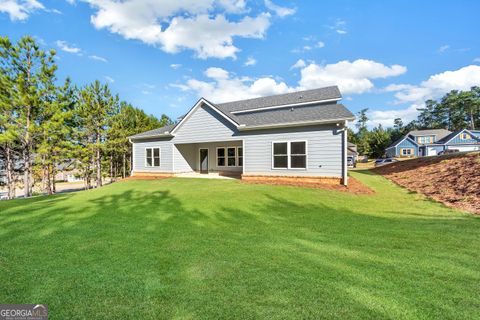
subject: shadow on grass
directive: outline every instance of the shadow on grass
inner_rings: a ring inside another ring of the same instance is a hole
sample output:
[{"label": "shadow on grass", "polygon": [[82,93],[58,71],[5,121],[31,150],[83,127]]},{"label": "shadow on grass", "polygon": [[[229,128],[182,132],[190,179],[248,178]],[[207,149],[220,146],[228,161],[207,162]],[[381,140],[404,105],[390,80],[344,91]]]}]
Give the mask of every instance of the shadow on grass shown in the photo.
[{"label": "shadow on grass", "polygon": [[[220,195],[223,184],[212,184],[210,197],[196,194],[196,188],[187,192],[158,183],[147,189],[102,190],[37,199],[18,208],[9,208],[0,215],[0,281],[3,285],[0,300],[41,301],[47,304],[57,318],[116,318],[134,314],[139,318],[323,318],[376,318],[455,317],[472,315],[476,310],[479,253],[474,244],[478,239],[479,220],[465,217],[452,221],[411,217],[399,219],[359,214],[346,204],[300,203],[295,199],[295,188],[258,188],[254,198],[238,199]],[[237,193],[251,187],[238,185]],[[209,187],[207,182],[196,184]]]}]

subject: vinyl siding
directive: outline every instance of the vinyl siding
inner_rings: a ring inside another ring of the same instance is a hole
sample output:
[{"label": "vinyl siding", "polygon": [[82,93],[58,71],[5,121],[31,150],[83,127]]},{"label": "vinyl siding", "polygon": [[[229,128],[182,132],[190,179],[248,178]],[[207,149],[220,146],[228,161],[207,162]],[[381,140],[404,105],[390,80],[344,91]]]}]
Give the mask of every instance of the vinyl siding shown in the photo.
[{"label": "vinyl siding", "polygon": [[[134,162],[134,171],[139,172],[172,172],[172,145],[171,141],[163,139],[165,140],[156,140],[138,141],[133,144]],[[145,167],[146,157],[145,148],[149,148],[150,147],[160,147],[160,167]]]},{"label": "vinyl siding", "polygon": [[[470,144],[474,144],[479,143],[477,139],[476,139],[471,135],[470,134],[471,138],[469,139],[460,139],[461,133],[460,133],[458,134],[445,145],[449,146],[456,145]],[[467,134],[469,134],[468,131]]]},{"label": "vinyl siding", "polygon": [[217,141],[234,140],[238,139],[236,128],[227,120],[209,107],[205,105],[198,108],[178,129],[175,134],[174,142],[179,143],[213,142]]},{"label": "vinyl siding", "polygon": [[[311,176],[342,177],[343,163],[343,134],[338,127],[329,125],[238,132],[234,126],[208,106],[201,106],[177,129],[175,137],[145,140],[141,139],[135,140],[133,144],[134,152],[134,172],[187,172],[198,170],[199,156],[199,149],[205,147],[209,149],[209,171],[243,171],[247,174],[299,176]],[[307,141],[307,169],[272,169],[272,141]],[[244,167],[217,167],[216,147],[241,146],[244,139]],[[161,167],[145,167],[145,147],[157,147],[161,148]]]},{"label": "vinyl siding", "polygon": [[[305,127],[278,129],[274,130],[252,132],[245,136],[244,165],[245,163],[244,173],[249,174],[272,175],[302,176],[311,176],[342,177],[342,171],[343,159],[342,148],[343,144],[342,133],[332,126],[317,126],[313,127]],[[272,143],[276,141],[307,141],[307,169],[272,169]]]},{"label": "vinyl siding", "polygon": [[398,156],[402,156],[401,153],[401,149],[408,148],[412,148],[414,152],[413,156],[418,156],[418,148],[414,143],[407,139],[404,139],[403,141],[399,143],[396,147],[396,155]]}]

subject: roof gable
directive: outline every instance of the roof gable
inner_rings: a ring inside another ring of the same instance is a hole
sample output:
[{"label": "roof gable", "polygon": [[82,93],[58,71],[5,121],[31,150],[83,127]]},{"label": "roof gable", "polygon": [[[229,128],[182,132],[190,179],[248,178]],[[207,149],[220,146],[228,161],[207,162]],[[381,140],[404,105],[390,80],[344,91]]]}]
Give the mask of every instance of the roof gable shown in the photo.
[{"label": "roof gable", "polygon": [[388,147],[385,149],[389,149],[395,147],[405,140],[409,141],[410,142],[416,146],[418,147],[418,143],[414,140],[412,139],[407,135],[397,140]]}]

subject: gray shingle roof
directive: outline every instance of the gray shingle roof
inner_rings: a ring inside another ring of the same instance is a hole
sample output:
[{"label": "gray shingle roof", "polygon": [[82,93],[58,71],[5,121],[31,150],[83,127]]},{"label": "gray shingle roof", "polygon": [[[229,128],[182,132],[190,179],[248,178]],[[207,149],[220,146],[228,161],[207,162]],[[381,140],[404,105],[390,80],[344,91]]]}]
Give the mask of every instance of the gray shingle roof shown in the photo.
[{"label": "gray shingle roof", "polygon": [[170,132],[175,126],[175,124],[171,124],[173,125],[169,125],[159,128],[144,132],[128,137],[131,138],[144,138],[153,137],[165,134],[165,132]]},{"label": "gray shingle roof", "polygon": [[[296,92],[272,96],[215,104],[208,101],[224,115],[245,128],[256,126],[289,124],[316,121],[343,120],[353,120],[354,116],[347,108],[330,100],[341,99],[341,94],[337,86],[316,89]],[[143,138],[159,136],[174,129],[175,125],[171,125],[138,134],[129,138]],[[291,108],[286,106],[299,103],[307,103],[307,105],[297,106]],[[284,108],[274,109],[269,107],[285,106]]]},{"label": "gray shingle roof", "polygon": [[329,87],[295,92],[271,96],[236,101],[218,104],[216,104],[223,112],[230,112],[275,106],[279,106],[300,103],[306,103],[310,102],[334,99],[341,99],[341,94],[337,86],[331,86]]},{"label": "gray shingle roof", "polygon": [[354,115],[341,104],[317,104],[319,105],[314,105],[291,108],[272,109],[238,114],[235,115],[240,124],[245,124],[247,127],[252,126],[273,125],[291,123],[317,121],[322,121],[346,119],[353,119]]},{"label": "gray shingle roof", "polygon": [[445,137],[450,134],[451,134],[451,131],[443,129],[429,129],[427,130],[414,130],[409,132],[408,135],[415,136],[435,135],[436,135],[436,139],[437,141],[444,138]]}]

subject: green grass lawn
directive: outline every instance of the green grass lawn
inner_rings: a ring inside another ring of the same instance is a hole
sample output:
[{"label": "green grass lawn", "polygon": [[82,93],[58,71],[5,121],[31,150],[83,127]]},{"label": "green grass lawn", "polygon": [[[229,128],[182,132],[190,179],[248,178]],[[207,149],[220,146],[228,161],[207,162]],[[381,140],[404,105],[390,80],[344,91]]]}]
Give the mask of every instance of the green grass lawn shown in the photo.
[{"label": "green grass lawn", "polygon": [[282,186],[252,185],[230,180],[182,179],[120,182],[95,190],[46,197],[0,202],[0,303],[48,303],[50,319],[233,319],[337,318],[420,319],[478,319],[480,315],[480,218],[448,208],[400,188],[381,177],[357,171],[353,176],[376,190],[376,195],[354,195],[340,192]]}]

